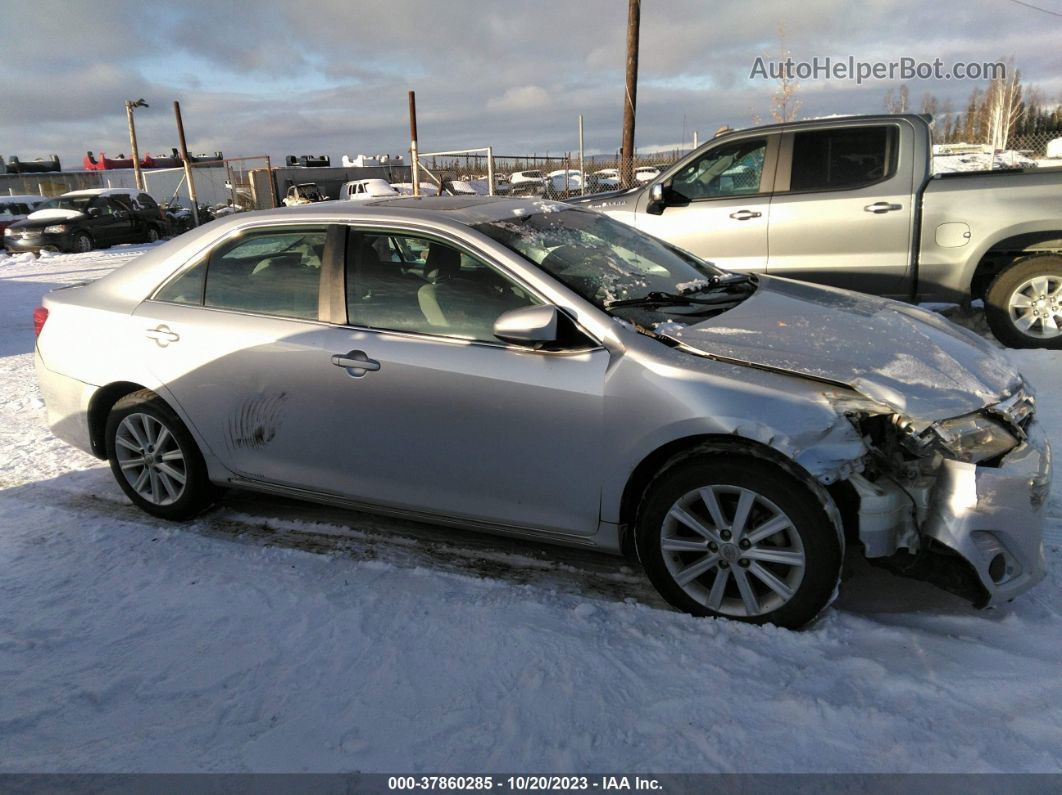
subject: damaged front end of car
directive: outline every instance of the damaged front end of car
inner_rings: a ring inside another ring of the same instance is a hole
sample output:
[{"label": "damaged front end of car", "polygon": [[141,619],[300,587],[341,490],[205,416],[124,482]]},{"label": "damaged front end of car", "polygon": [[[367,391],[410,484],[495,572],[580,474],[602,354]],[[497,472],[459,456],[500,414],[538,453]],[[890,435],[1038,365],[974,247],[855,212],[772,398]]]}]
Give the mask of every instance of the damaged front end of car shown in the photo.
[{"label": "damaged front end of car", "polygon": [[1038,582],[1046,573],[1042,532],[1051,476],[1050,446],[1035,417],[1035,396],[1024,384],[1004,399],[975,412],[946,420],[926,421],[901,415],[888,405],[849,394],[836,396],[832,402],[860,432],[868,449],[862,472],[847,477],[849,523],[854,524],[868,560],[901,574],[924,580],[964,597],[980,608],[1009,601]]}]

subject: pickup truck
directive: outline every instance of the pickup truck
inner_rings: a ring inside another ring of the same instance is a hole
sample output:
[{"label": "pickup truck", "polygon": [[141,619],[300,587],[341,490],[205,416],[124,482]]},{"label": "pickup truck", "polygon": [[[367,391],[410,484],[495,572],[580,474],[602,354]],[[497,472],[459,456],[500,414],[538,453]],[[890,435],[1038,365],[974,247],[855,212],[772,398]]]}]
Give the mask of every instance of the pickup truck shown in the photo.
[{"label": "pickup truck", "polygon": [[628,223],[729,270],[766,273],[910,301],[964,303],[982,298],[990,327],[999,340],[1012,347],[1062,348],[1062,169],[1011,169],[986,172],[933,174],[930,116],[903,114],[820,119],[751,128],[722,134],[666,169],[644,186],[569,200]]}]

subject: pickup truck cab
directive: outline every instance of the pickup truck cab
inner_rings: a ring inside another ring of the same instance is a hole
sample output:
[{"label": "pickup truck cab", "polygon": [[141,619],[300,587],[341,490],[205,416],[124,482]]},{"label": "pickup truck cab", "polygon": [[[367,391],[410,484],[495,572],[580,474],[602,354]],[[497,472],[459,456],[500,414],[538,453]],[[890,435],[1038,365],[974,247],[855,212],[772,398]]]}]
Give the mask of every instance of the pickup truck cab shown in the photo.
[{"label": "pickup truck cab", "polygon": [[804,121],[739,130],[719,136],[672,165],[644,186],[572,200],[635,226],[729,270],[765,273],[911,301],[965,302],[984,298],[988,322],[999,340],[1013,347],[1062,348],[1062,169],[1012,169],[989,172],[933,174],[929,116],[881,115]]}]

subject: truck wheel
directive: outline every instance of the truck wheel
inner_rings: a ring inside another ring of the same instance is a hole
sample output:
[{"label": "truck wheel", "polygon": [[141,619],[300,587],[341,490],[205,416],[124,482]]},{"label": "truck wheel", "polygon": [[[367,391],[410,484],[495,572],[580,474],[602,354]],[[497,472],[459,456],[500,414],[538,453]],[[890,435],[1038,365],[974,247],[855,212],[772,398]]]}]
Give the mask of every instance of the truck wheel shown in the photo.
[{"label": "truck wheel", "polygon": [[997,275],[988,288],[985,299],[986,319],[995,336],[1008,347],[1062,349],[1062,257],[1055,255],[1040,255],[1020,260]]},{"label": "truck wheel", "polygon": [[762,460],[729,456],[696,458],[665,470],[650,486],[637,517],[636,536],[639,557],[651,582],[670,604],[693,615],[721,617],[757,624],[770,623],[795,630],[813,620],[828,604],[839,582],[843,551],[838,535],[813,493],[777,466]]}]

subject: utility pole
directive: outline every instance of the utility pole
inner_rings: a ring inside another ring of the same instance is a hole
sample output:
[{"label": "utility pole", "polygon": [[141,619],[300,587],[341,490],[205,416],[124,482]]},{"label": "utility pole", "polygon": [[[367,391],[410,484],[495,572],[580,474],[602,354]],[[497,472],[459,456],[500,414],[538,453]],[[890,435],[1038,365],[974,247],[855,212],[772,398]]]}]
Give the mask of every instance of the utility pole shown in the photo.
[{"label": "utility pole", "polygon": [[192,205],[192,213],[195,226],[199,226],[199,219],[197,195],[189,155],[187,149],[185,135],[179,101],[173,102],[178,134],[179,146],[189,193],[189,197]]},{"label": "utility pole", "polygon": [[417,130],[415,96],[415,91],[411,90],[408,93],[411,145],[410,149],[411,155],[412,188],[414,197],[419,197],[420,193],[419,182],[419,164],[417,144]]},{"label": "utility pole", "polygon": [[580,188],[580,195],[585,195],[586,191],[586,185],[587,179],[584,166],[584,138],[583,115],[579,113],[578,120],[579,154]]},{"label": "utility pole", "polygon": [[633,181],[633,165],[638,62],[640,15],[641,0],[629,0],[627,35],[627,45],[623,132],[621,151],[621,184],[625,187],[630,187]]},{"label": "utility pole", "polygon": [[139,107],[149,107],[147,102],[142,98],[135,101],[126,100],[125,104],[130,141],[132,159],[136,186],[138,190],[145,190],[143,176],[140,164],[137,143],[134,120],[134,108]]}]

